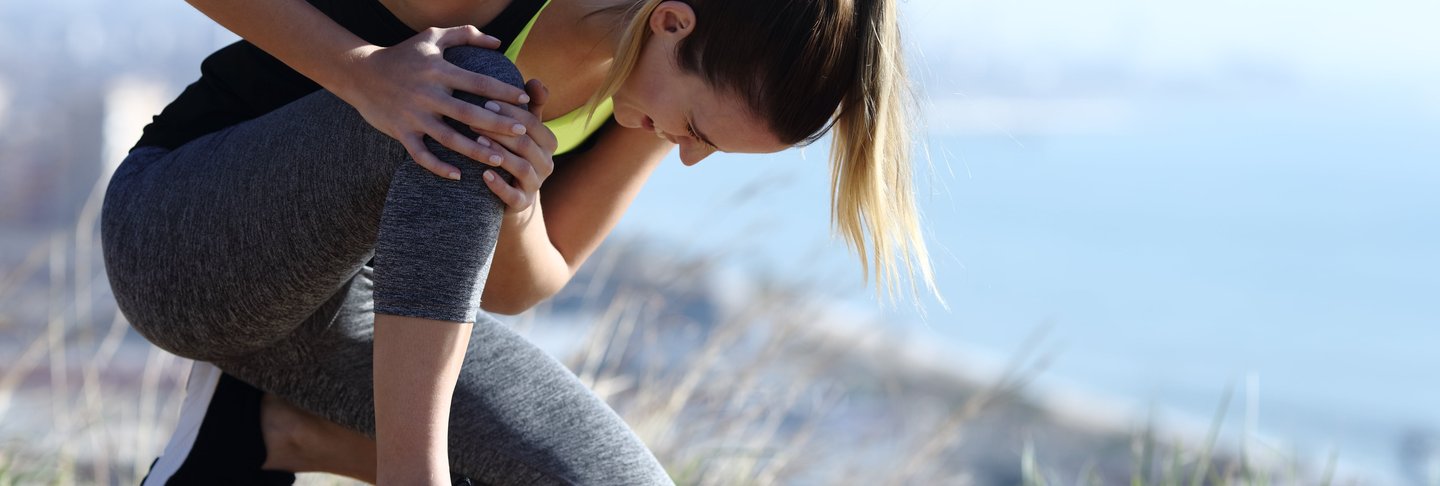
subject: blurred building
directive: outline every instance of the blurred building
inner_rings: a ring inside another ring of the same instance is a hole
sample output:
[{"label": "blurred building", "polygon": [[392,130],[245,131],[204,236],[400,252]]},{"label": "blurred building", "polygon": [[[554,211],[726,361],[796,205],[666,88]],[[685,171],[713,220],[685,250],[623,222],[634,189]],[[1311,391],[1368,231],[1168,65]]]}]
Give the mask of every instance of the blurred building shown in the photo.
[{"label": "blurred building", "polygon": [[8,110],[11,94],[8,84],[4,78],[0,78],[0,129],[4,129],[8,118]]},{"label": "blurred building", "polygon": [[182,2],[105,2],[86,0],[69,0],[58,2],[8,2],[0,5],[0,130],[0,226],[8,233],[46,230],[72,224],[98,180],[107,176],[147,122],[180,87],[197,77],[200,58],[234,38]]}]

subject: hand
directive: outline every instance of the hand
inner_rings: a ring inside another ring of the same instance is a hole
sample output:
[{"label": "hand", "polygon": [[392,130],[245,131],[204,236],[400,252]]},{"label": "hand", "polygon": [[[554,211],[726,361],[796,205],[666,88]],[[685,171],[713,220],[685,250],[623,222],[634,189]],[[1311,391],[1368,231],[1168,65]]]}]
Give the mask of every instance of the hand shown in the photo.
[{"label": "hand", "polygon": [[357,109],[364,119],[381,132],[401,142],[416,162],[438,176],[459,179],[459,169],[441,161],[425,147],[423,140],[427,135],[446,147],[477,160],[483,160],[490,155],[481,144],[455,130],[443,122],[443,117],[448,117],[481,131],[492,133],[513,133],[522,121],[471,104],[453,96],[454,91],[464,91],[494,100],[514,100],[519,104],[530,102],[529,96],[520,89],[490,77],[459,68],[442,57],[446,48],[459,45],[470,45],[493,49],[499,47],[499,40],[482,34],[473,25],[448,28],[430,28],[399,44],[386,48],[370,46],[352,51],[355,73],[351,78],[352,83],[336,90],[337,95]]},{"label": "hand", "polygon": [[487,185],[507,206],[507,214],[519,214],[532,207],[539,197],[538,190],[543,182],[554,170],[553,156],[558,144],[555,135],[543,123],[543,108],[548,99],[548,91],[539,80],[531,80],[525,86],[531,100],[527,110],[505,103],[490,101],[485,103],[485,108],[500,115],[518,120],[526,129],[524,135],[514,135],[511,131],[497,132],[481,128],[477,132],[485,132],[476,140],[491,153],[477,160],[503,169],[514,177],[514,186],[508,183],[494,170],[486,170],[483,176]]}]

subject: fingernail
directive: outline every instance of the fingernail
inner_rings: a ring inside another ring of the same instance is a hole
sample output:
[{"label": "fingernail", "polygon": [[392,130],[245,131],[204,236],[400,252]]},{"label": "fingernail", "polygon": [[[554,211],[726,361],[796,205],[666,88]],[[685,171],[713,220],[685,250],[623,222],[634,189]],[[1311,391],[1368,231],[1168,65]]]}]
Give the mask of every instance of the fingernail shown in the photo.
[{"label": "fingernail", "polygon": [[493,165],[498,165],[502,162],[502,158],[498,155],[491,155],[488,159],[490,163],[495,164]]},{"label": "fingernail", "polygon": [[519,103],[523,104],[525,103],[529,103],[531,99],[527,94],[521,94],[519,97]]},{"label": "fingernail", "polygon": [[493,101],[487,101],[483,106],[487,109],[493,112],[500,112],[500,106]]},{"label": "fingernail", "polygon": [[488,148],[492,147],[492,143],[489,139],[482,135],[476,138],[476,142],[483,146]]},{"label": "fingernail", "polygon": [[526,129],[524,125],[520,124],[516,124],[512,126],[512,131],[517,135],[523,135],[526,133]]},{"label": "fingernail", "polygon": [[483,173],[483,178],[487,181],[493,182],[495,180],[495,176],[493,172],[494,171],[487,171]]},{"label": "fingernail", "polygon": [[499,43],[501,42],[501,40],[494,36],[490,35],[485,35],[483,39],[494,42]]},{"label": "fingernail", "polygon": [[449,175],[449,179],[454,180],[460,180],[461,176],[459,172],[450,172]]}]

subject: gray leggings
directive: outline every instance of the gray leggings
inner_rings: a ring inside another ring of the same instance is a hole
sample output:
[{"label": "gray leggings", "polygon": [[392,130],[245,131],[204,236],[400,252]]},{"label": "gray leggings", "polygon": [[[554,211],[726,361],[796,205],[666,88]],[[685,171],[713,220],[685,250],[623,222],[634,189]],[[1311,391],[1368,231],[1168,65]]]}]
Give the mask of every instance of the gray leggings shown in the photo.
[{"label": "gray leggings", "polygon": [[[650,452],[621,419],[559,363],[477,308],[496,241],[504,206],[481,181],[484,166],[430,141],[430,150],[463,173],[461,182],[441,179],[415,164],[400,144],[371,127],[351,106],[322,90],[258,118],[197,139],[174,150],[144,147],[131,153],[114,174],[104,203],[102,230],[106,267],[118,304],[135,329],[157,346],[183,357],[213,362],[226,372],[337,423],[373,437],[372,334],[375,313],[475,323],[453,399],[449,436],[452,471],[487,484],[670,484],[669,478]],[[445,56],[457,65],[520,86],[523,81],[513,65],[497,52],[475,48],[451,48]],[[481,99],[464,93],[461,98],[477,104]]]}]

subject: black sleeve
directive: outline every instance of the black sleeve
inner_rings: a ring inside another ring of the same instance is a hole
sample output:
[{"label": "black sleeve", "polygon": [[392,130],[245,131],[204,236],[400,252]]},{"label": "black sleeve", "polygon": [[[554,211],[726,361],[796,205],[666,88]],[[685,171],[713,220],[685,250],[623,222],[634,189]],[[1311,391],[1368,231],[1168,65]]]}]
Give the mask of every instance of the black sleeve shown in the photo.
[{"label": "black sleeve", "polygon": [[[150,146],[174,149],[193,139],[265,114],[318,90],[320,86],[247,41],[241,40],[227,46],[208,56],[201,64],[201,77],[190,85],[147,126],[135,147]],[[366,41],[379,46],[393,46],[417,34],[392,14],[377,0],[306,0],[341,25]],[[544,5],[544,0],[512,0],[505,10],[481,30],[502,40],[502,51]]]}]

